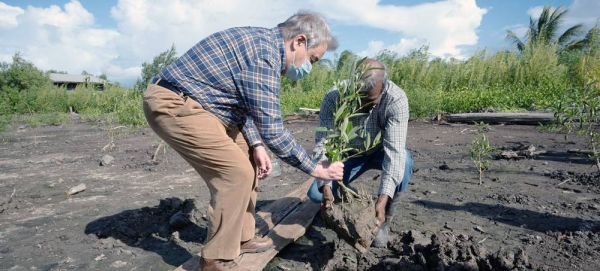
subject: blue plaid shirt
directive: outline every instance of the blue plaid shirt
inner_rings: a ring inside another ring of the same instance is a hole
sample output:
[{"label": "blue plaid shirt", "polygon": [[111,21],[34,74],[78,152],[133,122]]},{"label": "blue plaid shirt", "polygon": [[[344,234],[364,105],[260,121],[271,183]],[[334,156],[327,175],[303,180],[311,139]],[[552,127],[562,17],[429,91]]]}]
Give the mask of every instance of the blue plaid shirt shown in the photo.
[{"label": "blue plaid shirt", "polygon": [[280,108],[279,99],[281,73],[285,68],[285,53],[284,42],[279,28],[270,29],[251,27],[241,27],[224,30],[211,35],[199,42],[173,63],[163,69],[158,76],[181,90],[184,95],[191,97],[202,105],[204,109],[213,114],[227,127],[240,127],[245,138],[250,144],[263,141],[276,155],[289,164],[309,174],[316,168],[316,163],[283,125]]}]

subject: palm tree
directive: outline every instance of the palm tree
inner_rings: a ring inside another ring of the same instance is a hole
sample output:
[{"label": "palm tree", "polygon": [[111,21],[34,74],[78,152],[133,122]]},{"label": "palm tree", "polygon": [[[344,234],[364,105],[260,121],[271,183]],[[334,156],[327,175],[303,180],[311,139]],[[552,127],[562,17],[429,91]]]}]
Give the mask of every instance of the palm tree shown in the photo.
[{"label": "palm tree", "polygon": [[514,44],[519,51],[523,51],[528,43],[534,46],[543,46],[558,45],[558,52],[571,50],[580,48],[585,45],[578,39],[584,32],[583,25],[579,24],[572,26],[560,35],[558,35],[558,31],[564,20],[564,16],[569,11],[561,6],[552,11],[553,7],[551,6],[544,6],[542,13],[538,19],[534,19],[530,17],[530,21],[529,28],[526,35],[526,40],[521,39],[512,31],[507,31],[506,39]]}]

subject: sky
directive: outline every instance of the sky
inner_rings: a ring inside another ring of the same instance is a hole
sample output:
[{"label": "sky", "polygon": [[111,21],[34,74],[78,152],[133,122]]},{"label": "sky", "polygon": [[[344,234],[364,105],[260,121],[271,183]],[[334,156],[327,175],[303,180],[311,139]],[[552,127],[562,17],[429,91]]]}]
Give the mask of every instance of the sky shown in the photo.
[{"label": "sky", "polygon": [[600,15],[600,0],[313,0],[297,1],[289,0],[0,0],[0,61],[11,63],[13,54],[17,53],[43,70],[57,70],[79,75],[84,71],[95,75],[106,74],[109,80],[129,86],[141,75],[141,63],[152,61],[153,57],[175,45],[178,55],[182,54],[203,38],[217,31],[239,26],[274,27],[300,9],[306,9],[319,12],[327,18],[333,33],[341,43],[337,51],[326,54],[324,58],[333,58],[344,50],[349,50],[362,56],[374,56],[382,50],[387,49],[402,55],[424,46],[429,46],[429,51],[433,57],[466,59],[477,50],[484,48],[492,52],[510,48],[511,44],[505,40],[507,30],[515,31],[520,37],[525,34],[531,16],[535,18],[539,16],[543,6],[562,6],[569,9],[564,23],[567,27],[581,22],[589,29],[596,24]]}]

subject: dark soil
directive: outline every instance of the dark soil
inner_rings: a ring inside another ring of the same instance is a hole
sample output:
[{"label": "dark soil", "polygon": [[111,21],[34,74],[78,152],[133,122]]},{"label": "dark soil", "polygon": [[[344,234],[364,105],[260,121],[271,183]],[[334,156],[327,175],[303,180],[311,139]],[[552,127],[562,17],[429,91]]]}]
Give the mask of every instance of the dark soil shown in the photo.
[{"label": "dark soil", "polygon": [[[597,270],[600,265],[600,181],[594,165],[587,157],[568,153],[568,149],[586,147],[576,137],[565,141],[563,136],[540,131],[534,126],[493,126],[487,134],[491,144],[506,150],[523,150],[522,146],[533,146],[544,152],[534,156],[493,160],[482,185],[478,185],[478,175],[468,156],[468,149],[476,129],[470,125],[449,125],[437,123],[410,122],[408,144],[412,152],[415,168],[411,185],[401,196],[401,205],[390,227],[391,240],[386,248],[372,248],[362,253],[329,229],[319,213],[305,235],[282,251],[264,270]],[[159,140],[148,128],[138,130],[118,129],[118,135],[106,123],[83,123],[33,128],[18,125],[0,135],[0,270],[172,270],[199,252],[206,235],[205,215],[210,193],[200,178],[172,149],[161,150],[152,162]],[[290,192],[307,179],[308,175],[282,164],[282,176],[261,181],[259,189],[259,209]],[[286,125],[306,149],[312,149],[315,123],[314,119],[289,119]],[[374,195],[379,185],[379,171],[369,171],[355,183]],[[84,191],[71,195],[65,193],[79,184],[87,185]],[[105,155],[113,156],[113,160],[100,162]],[[101,150],[112,141],[114,146]]]},{"label": "dark soil", "polygon": [[324,210],[321,210],[323,219],[328,227],[334,231],[340,237],[353,246],[362,253],[367,252],[377,233],[379,228],[373,215],[375,208],[375,203],[370,195],[360,195],[361,198],[356,198],[350,197],[351,202],[337,201]]}]

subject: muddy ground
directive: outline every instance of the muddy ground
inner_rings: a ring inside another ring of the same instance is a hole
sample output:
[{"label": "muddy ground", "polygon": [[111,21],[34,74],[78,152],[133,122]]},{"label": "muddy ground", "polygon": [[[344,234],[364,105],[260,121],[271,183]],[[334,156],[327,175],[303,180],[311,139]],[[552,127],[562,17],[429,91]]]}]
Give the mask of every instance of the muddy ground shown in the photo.
[{"label": "muddy ground", "polygon": [[[267,266],[266,270],[560,270],[597,270],[600,265],[600,176],[587,158],[568,153],[567,149],[585,147],[580,140],[540,131],[534,126],[494,125],[488,133],[491,143],[506,150],[519,150],[532,145],[547,152],[536,157],[517,160],[493,160],[481,186],[468,155],[468,148],[476,129],[469,125],[414,121],[409,124],[408,147],[412,150],[415,168],[411,185],[401,197],[401,206],[391,226],[392,239],[386,248],[371,248],[367,254],[359,253],[326,228],[319,214],[305,235],[284,250]],[[206,235],[205,214],[209,196],[206,186],[191,168],[172,149],[160,150],[156,160],[151,160],[160,141],[148,128],[133,130],[103,123],[77,122],[61,126],[30,127],[17,125],[0,135],[0,270],[172,270],[198,252]],[[261,181],[258,209],[289,193],[309,176],[283,164],[283,176]],[[305,147],[312,149],[314,120],[304,119],[285,124]],[[378,171],[369,171],[358,182],[374,194],[379,184]],[[67,196],[68,189],[83,183],[87,188],[82,192]]]}]

